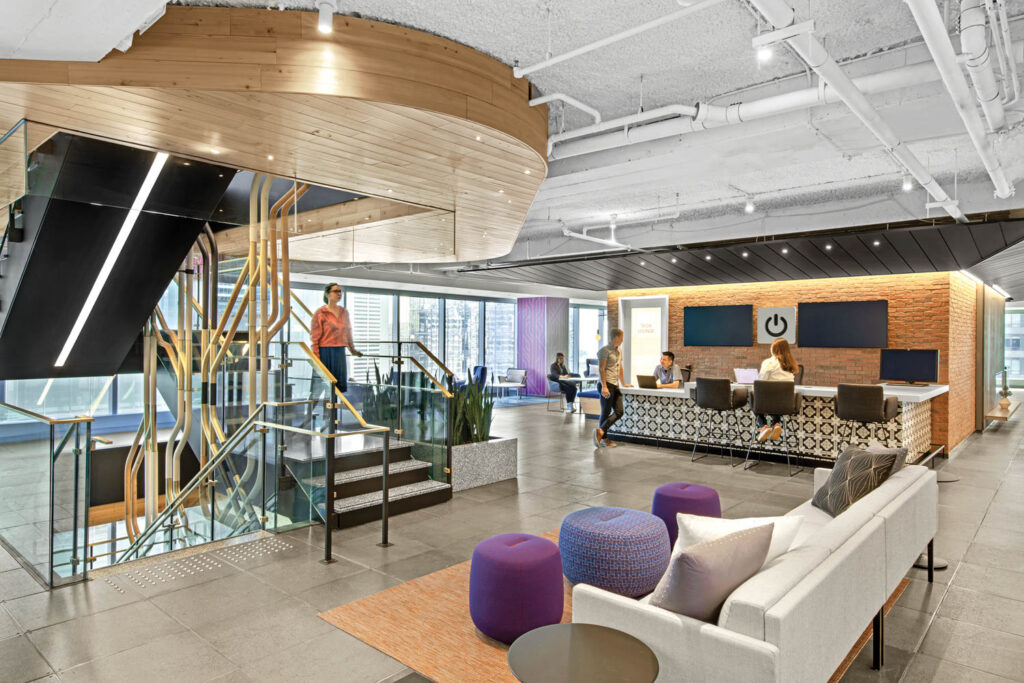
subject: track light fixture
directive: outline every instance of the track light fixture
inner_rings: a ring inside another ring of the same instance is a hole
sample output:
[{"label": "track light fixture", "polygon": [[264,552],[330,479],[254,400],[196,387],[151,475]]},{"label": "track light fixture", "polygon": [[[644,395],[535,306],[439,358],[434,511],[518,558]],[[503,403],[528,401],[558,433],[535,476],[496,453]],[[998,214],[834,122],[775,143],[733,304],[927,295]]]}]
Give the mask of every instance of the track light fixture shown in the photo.
[{"label": "track light fixture", "polygon": [[744,210],[746,214],[751,214],[755,211],[755,207],[754,203],[752,199],[748,197],[745,203]]},{"label": "track light fixture", "polygon": [[331,33],[333,29],[333,16],[337,9],[334,2],[326,0],[318,0],[317,4],[318,12],[318,30],[320,33],[327,34]]},{"label": "track light fixture", "polygon": [[772,46],[764,45],[756,49],[757,61],[762,64],[770,62],[774,58],[774,53],[771,47]]},{"label": "track light fixture", "polygon": [[902,190],[905,192],[911,192],[913,189],[913,182],[912,177],[908,174],[904,174],[902,181]]}]

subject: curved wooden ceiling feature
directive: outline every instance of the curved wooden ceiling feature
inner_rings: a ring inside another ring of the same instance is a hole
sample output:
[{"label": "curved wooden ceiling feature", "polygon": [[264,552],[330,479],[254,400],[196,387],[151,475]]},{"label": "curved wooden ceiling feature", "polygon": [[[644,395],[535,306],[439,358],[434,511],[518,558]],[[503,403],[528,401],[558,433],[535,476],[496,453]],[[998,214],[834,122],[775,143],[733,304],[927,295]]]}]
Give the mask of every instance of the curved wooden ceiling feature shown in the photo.
[{"label": "curved wooden ceiling feature", "polygon": [[[345,248],[333,258],[335,247],[328,243],[306,249],[321,260],[345,260],[362,253],[390,261],[460,261],[493,258],[509,252],[540,184],[546,175],[547,107],[529,107],[529,83],[513,77],[511,68],[486,55],[443,38],[398,26],[335,15],[333,34],[319,34],[316,13],[232,8],[168,6],[165,16],[136,40],[127,54],[113,53],[97,63],[0,60],[0,129],[6,130],[21,117],[86,134],[416,205],[432,210],[429,228],[420,219],[389,223],[386,235],[372,236],[374,228],[361,229],[372,249]],[[446,212],[454,212],[453,220],[439,220]]]}]

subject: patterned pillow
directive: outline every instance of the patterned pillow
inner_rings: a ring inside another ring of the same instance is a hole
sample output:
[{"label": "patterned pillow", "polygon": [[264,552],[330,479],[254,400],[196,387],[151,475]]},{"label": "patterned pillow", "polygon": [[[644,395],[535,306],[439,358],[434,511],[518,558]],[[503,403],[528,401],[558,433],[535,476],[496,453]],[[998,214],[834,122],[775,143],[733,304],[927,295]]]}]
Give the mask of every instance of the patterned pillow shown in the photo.
[{"label": "patterned pillow", "polygon": [[908,449],[900,447],[898,448],[889,448],[873,440],[865,450],[869,452],[878,454],[891,452],[897,454],[890,475],[894,474],[904,468],[906,464],[906,460],[908,453]]},{"label": "patterned pillow", "polygon": [[724,602],[733,591],[762,568],[771,542],[773,523],[738,531],[719,538],[680,549],[673,553],[667,570],[650,596],[649,604],[699,620],[714,623]]},{"label": "patterned pillow", "polygon": [[812,504],[834,517],[846,510],[855,502],[882,484],[891,474],[897,455],[892,449],[881,453],[875,453],[855,448],[848,448],[839,456],[827,482],[813,495]]}]

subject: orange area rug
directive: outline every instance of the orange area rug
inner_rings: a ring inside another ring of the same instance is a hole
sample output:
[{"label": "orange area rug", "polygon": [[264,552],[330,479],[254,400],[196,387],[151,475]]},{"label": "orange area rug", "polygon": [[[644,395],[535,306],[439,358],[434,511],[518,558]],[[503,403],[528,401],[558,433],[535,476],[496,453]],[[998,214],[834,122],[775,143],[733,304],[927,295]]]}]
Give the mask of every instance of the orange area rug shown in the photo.
[{"label": "orange area rug", "polygon": [[[507,665],[508,646],[485,636],[476,629],[469,614],[469,594],[470,562],[468,561],[402,584],[320,614],[321,618],[438,683],[516,682]],[[838,681],[862,649],[870,641],[870,625],[830,681]],[[571,585],[566,581],[562,623],[571,622]],[[886,613],[910,583],[905,579],[886,603]],[[552,531],[543,536],[557,542],[558,531]]]}]

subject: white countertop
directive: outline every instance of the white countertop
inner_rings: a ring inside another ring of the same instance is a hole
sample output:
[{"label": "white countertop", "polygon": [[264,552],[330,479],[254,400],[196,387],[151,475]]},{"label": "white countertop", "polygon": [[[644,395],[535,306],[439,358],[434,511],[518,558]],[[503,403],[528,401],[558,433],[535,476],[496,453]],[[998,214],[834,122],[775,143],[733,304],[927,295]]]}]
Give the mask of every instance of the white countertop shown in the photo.
[{"label": "white countertop", "polygon": [[[936,384],[915,386],[900,384],[883,384],[885,397],[896,397],[900,402],[913,403],[928,401],[949,391],[948,385],[940,385]],[[622,393],[626,395],[675,396],[681,398],[692,398],[692,392],[695,386],[696,382],[687,382],[682,389],[645,389],[634,387],[621,388]],[[834,397],[837,391],[835,386],[797,385],[796,391],[807,397]],[[743,386],[751,388],[751,385],[741,385],[733,383],[732,387]]]}]

